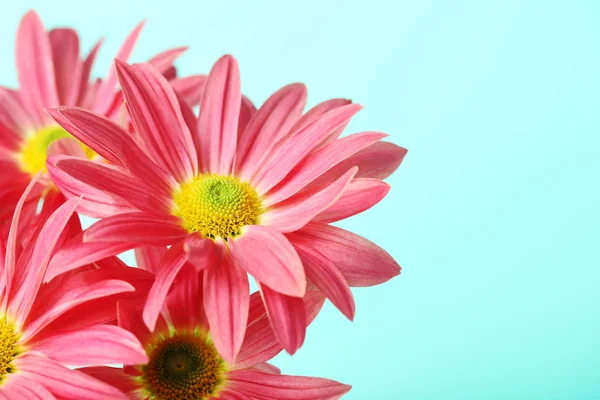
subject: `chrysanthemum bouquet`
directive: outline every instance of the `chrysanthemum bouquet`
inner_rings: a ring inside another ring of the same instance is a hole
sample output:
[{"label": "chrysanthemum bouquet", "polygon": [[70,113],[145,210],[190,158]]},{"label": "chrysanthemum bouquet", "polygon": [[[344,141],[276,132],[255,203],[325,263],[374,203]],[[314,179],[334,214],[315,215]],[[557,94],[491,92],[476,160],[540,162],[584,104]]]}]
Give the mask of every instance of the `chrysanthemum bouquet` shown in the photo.
[{"label": "chrysanthemum bouquet", "polygon": [[[13,399],[294,400],[327,400],[341,398],[351,387],[328,379],[284,375],[268,361],[284,350],[292,355],[304,343],[306,330],[327,298],[350,320],[356,311],[350,287],[379,285],[400,273],[400,267],[388,253],[368,240],[331,224],[369,209],[385,197],[390,187],[384,181],[400,164],[407,150],[382,140],[388,135],[376,131],[342,135],[345,126],[362,107],[345,99],[326,100],[305,112],[306,86],[297,83],[282,87],[257,108],[242,92],[238,64],[230,54],[219,59],[207,75],[179,77],[173,64],[185,47],[165,51],[143,64],[126,63],[143,26],[138,26],[125,41],[104,79],[91,79],[90,72],[101,43],[81,58],[78,35],[71,29],[46,30],[35,12],[28,12],[17,31],[16,59],[19,89],[0,88],[0,268],[0,399]],[[126,266],[117,256],[134,248],[138,268]],[[83,231],[79,215],[99,219]],[[249,277],[256,281],[259,291],[250,294]]]}]

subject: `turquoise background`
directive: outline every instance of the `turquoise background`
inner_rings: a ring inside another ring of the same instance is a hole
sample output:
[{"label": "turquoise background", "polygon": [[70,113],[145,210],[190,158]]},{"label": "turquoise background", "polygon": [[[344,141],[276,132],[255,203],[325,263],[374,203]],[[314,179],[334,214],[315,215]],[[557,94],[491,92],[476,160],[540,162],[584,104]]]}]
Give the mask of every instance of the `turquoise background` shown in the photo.
[{"label": "turquoise background", "polygon": [[159,50],[185,44],[192,48],[179,62],[183,73],[206,72],[221,53],[234,53],[241,65],[243,90],[258,104],[286,82],[301,81],[308,85],[310,105],[331,97],[349,97],[366,107],[353,121],[347,131],[380,130],[391,134],[391,140],[410,149],[404,163],[389,181],[394,189],[379,206],[339,225],[368,237],[391,252],[404,268],[401,276],[380,287],[356,290],[357,316],[352,324],[329,305],[311,328],[307,342],[294,358],[283,355],[275,361],[286,373],[325,376],[355,385],[347,400],[386,399],[600,399],[600,289],[598,155],[600,144],[600,3],[595,1],[322,1],[132,1],[2,1],[0,17],[0,83],[15,84],[13,53],[17,21],[28,8],[37,8],[48,26],[73,25],[81,32],[86,50],[100,35],[107,38],[96,73],[103,74],[123,37],[142,17],[149,20],[133,59],[144,60]]}]

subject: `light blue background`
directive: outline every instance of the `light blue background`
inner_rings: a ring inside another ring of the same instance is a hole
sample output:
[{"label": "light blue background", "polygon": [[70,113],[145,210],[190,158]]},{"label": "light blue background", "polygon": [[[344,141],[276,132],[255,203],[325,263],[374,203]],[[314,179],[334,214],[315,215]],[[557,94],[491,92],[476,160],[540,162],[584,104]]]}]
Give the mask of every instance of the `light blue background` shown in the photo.
[{"label": "light blue background", "polygon": [[100,35],[107,38],[96,73],[103,73],[123,37],[142,17],[149,20],[133,58],[144,61],[156,51],[183,44],[193,46],[179,63],[182,73],[206,72],[221,53],[232,52],[240,61],[244,91],[258,104],[286,82],[301,81],[308,85],[310,105],[331,97],[348,97],[367,106],[350,124],[349,131],[379,130],[391,133],[391,140],[410,149],[401,169],[389,181],[394,189],[379,206],[340,225],[374,240],[392,253],[404,268],[401,276],[380,287],[356,290],[357,318],[351,324],[329,305],[311,328],[307,342],[294,359],[282,355],[275,361],[286,373],[325,376],[355,385],[347,400],[386,399],[600,399],[600,289],[598,155],[600,144],[600,3],[593,1],[363,1],[182,1],[2,1],[0,17],[0,83],[15,84],[13,45],[18,20],[29,7],[37,8],[48,26],[71,25],[81,31],[86,50]]}]

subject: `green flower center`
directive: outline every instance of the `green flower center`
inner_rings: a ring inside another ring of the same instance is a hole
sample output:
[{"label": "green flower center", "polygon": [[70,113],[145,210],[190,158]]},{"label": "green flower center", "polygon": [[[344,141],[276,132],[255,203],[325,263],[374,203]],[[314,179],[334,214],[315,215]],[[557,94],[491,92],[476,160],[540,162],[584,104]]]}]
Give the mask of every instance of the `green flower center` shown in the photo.
[{"label": "green flower center", "polygon": [[225,364],[212,343],[206,336],[198,333],[175,333],[167,337],[159,338],[147,351],[150,359],[149,363],[142,368],[143,373],[142,380],[149,399],[156,400],[203,400],[217,393],[224,380]]},{"label": "green flower center", "polygon": [[173,196],[175,205],[173,214],[181,218],[185,228],[192,232],[199,232],[205,237],[213,239],[220,237],[224,239],[240,235],[242,226],[256,224],[262,209],[258,194],[248,183],[244,182],[233,176],[221,176],[209,174],[201,174],[180,186]]},{"label": "green flower center", "polygon": [[[66,130],[56,125],[43,128],[27,139],[22,146],[19,158],[21,170],[32,175],[36,175],[40,171],[47,171],[46,167],[47,151],[49,146],[58,139],[67,138],[74,138]],[[85,154],[90,159],[96,156],[96,153],[84,144],[80,143]]]},{"label": "green flower center", "polygon": [[19,339],[19,336],[14,325],[4,317],[0,317],[0,385],[3,383],[7,375],[15,372],[15,368],[13,362],[19,353],[19,348],[17,344]]}]

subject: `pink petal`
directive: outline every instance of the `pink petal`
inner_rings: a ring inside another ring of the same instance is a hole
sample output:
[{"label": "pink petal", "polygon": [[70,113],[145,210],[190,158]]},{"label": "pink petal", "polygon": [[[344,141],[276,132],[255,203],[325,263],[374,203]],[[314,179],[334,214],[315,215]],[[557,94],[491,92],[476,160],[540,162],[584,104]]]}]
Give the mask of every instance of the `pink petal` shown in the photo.
[{"label": "pink petal", "polygon": [[103,326],[94,326],[50,337],[31,345],[30,350],[40,352],[62,364],[73,365],[96,365],[120,363],[130,365],[144,364],[148,362],[148,358],[140,343],[132,333],[115,326],[105,325]]},{"label": "pink petal", "polygon": [[203,289],[204,271],[199,271],[188,262],[182,269],[175,281],[173,290],[168,295],[166,301],[166,306],[171,323],[174,328],[179,329],[193,330],[199,327],[208,330],[208,324],[203,305],[204,301]]},{"label": "pink petal", "polygon": [[168,214],[156,214],[145,212],[135,212],[137,213],[122,214],[100,220],[85,231],[84,236],[84,242],[96,242],[94,241],[107,242],[130,241],[143,245],[169,245],[175,242],[183,240],[189,234],[187,230],[181,226],[179,218]]},{"label": "pink petal", "polygon": [[128,132],[115,123],[99,115],[77,108],[61,108],[49,110],[49,114],[66,130],[82,142],[87,145],[104,158],[117,165],[127,167],[132,173],[162,192],[167,196],[171,196],[172,188],[176,183],[167,173],[150,160],[138,146]]},{"label": "pink petal", "polygon": [[[85,270],[63,275],[43,285],[30,315],[44,315],[44,310],[54,308],[54,303],[45,305],[42,296],[48,296],[48,292],[59,291],[64,291],[82,282],[109,281],[116,281],[128,283],[128,290],[133,287],[136,291],[114,290],[113,294],[107,290],[103,292],[97,287],[91,287],[96,295],[86,295],[84,300],[77,298],[67,303],[65,307],[58,305],[66,310],[35,335],[35,340],[65,332],[112,322],[117,319],[117,304],[123,301],[131,303],[139,315],[154,280],[154,275],[140,269],[123,266],[113,266],[109,264],[123,264],[115,256],[107,260],[102,260],[93,266],[88,266]],[[25,334],[30,335],[31,328],[26,328]],[[117,261],[106,262],[112,259]]]},{"label": "pink petal", "polygon": [[386,196],[391,187],[386,183],[377,179],[361,178],[359,179],[354,179],[340,198],[333,204],[315,217],[313,221],[324,222],[333,222],[347,218],[360,213],[371,208],[381,201]]},{"label": "pink petal", "polygon": [[248,124],[253,117],[257,110],[253,103],[245,96],[242,96],[242,100],[241,102],[239,119],[238,124],[238,143],[241,137],[244,133],[246,129]]},{"label": "pink petal", "polygon": [[230,174],[236,152],[238,124],[241,101],[241,93],[239,69],[236,61],[230,54],[220,58],[213,67],[207,79],[201,103],[197,131],[201,147],[200,157],[202,164],[202,171],[220,174]]},{"label": "pink petal", "polygon": [[226,388],[221,392],[219,394],[219,400],[253,400],[256,398],[252,398],[247,396],[246,395],[234,390],[227,388]]},{"label": "pink petal", "polygon": [[275,334],[282,345],[289,354],[293,354],[301,347],[304,342],[307,324],[304,303],[302,298],[287,296],[274,291],[265,285],[261,285],[260,288],[262,297],[272,326]]},{"label": "pink petal", "polygon": [[2,134],[0,137],[0,142],[3,148],[9,151],[7,160],[14,164],[13,153],[19,150],[23,138],[28,130],[35,129],[36,123],[34,119],[30,116],[22,101],[22,97],[17,91],[0,86],[0,131]]},{"label": "pink petal", "polygon": [[78,371],[69,369],[48,358],[38,355],[29,354],[25,353],[15,360],[19,372],[31,379],[42,384],[55,396],[60,399],[95,400],[127,400],[127,397],[117,389]]},{"label": "pink petal", "polygon": [[[78,368],[79,371],[94,378],[118,389],[124,393],[129,394],[139,389],[140,386],[131,376],[124,373],[123,368],[103,367],[87,367],[85,368]],[[134,399],[137,397],[130,397],[130,399]]]},{"label": "pink petal", "polygon": [[79,60],[79,38],[77,34],[73,29],[67,28],[58,28],[50,31],[49,38],[52,52],[57,93],[60,105],[74,105],[77,97],[80,84],[81,70],[82,65]]},{"label": "pink petal", "polygon": [[43,108],[56,107],[59,100],[57,95],[51,45],[48,36],[38,15],[33,11],[29,11],[22,19],[17,33],[16,54],[16,59],[20,92],[23,102],[27,109],[40,125],[47,119]]},{"label": "pink petal", "polygon": [[[48,163],[68,174],[54,177],[72,180],[79,180],[98,189],[120,197],[141,210],[159,212],[170,212],[172,200],[161,191],[152,186],[147,182],[133,175],[126,169],[110,164],[102,163],[66,156],[54,156],[49,159]],[[60,187],[65,186],[74,189],[78,186],[68,181],[64,182],[60,181],[54,181]],[[80,196],[86,193],[75,193]]]},{"label": "pink petal", "polygon": [[328,170],[347,158],[359,151],[369,146],[388,135],[376,132],[364,132],[348,136],[328,144],[307,156],[301,163],[292,170],[286,179],[273,189],[269,193],[265,200],[265,206],[277,203],[288,198],[296,193]]},{"label": "pink petal", "polygon": [[[66,138],[53,143],[49,149],[49,159],[47,166],[50,176],[63,195],[68,198],[78,197],[83,193],[85,197],[81,199],[78,208],[78,212],[84,215],[94,218],[103,218],[118,214],[137,211],[139,209],[119,196],[112,194],[89,185],[72,177],[66,172],[56,167],[53,162],[59,158],[56,154],[63,151],[73,153],[74,146],[69,146],[69,149],[62,148],[61,144],[68,140]],[[75,146],[81,150],[81,146],[76,143]],[[73,138],[68,141],[74,142]]]},{"label": "pink petal", "polygon": [[351,386],[342,384],[334,381],[320,378],[301,377],[270,374],[254,370],[241,370],[229,373],[230,385],[231,388],[252,397],[269,399],[286,400],[335,400],[340,398],[350,390]]},{"label": "pink petal", "polygon": [[318,214],[329,207],[337,201],[344,192],[359,169],[355,167],[350,170],[342,177],[325,189],[310,197],[306,198],[303,196],[294,197],[283,203],[278,204],[261,216],[261,222],[265,225],[275,229],[281,232],[292,232],[301,228],[313,219]]},{"label": "pink petal", "polygon": [[326,113],[321,116],[315,121],[301,130],[282,145],[279,149],[278,153],[265,163],[262,167],[260,172],[253,180],[254,187],[262,194],[266,193],[277,184],[322,141],[324,137],[350,120],[350,118],[360,110],[361,106],[356,104],[353,104],[337,108]]},{"label": "pink petal", "polygon": [[386,178],[394,172],[398,168],[407,152],[407,150],[394,144],[387,142],[378,142],[360,151],[344,160],[312,182],[305,188],[305,191],[314,192],[336,180],[340,176],[350,168],[356,166],[360,169],[355,178],[369,178],[382,180]]},{"label": "pink petal", "polygon": [[301,115],[306,101],[307,91],[303,84],[296,83],[284,87],[271,96],[255,114],[249,122],[245,131],[240,135],[237,152],[236,169],[243,180],[250,180],[270,154],[282,132],[287,132]]},{"label": "pink petal", "polygon": [[[352,101],[347,99],[338,98],[336,99],[330,99],[318,104],[305,113],[292,128],[290,131],[291,136],[295,134],[318,119],[322,115],[331,110],[351,104],[352,104]],[[323,140],[323,144],[332,138],[337,138],[341,133],[347,124],[343,124],[342,126],[334,131]]]},{"label": "pink petal", "polygon": [[34,188],[38,183],[40,176],[38,173],[31,181],[20,198],[17,204],[13,215],[8,237],[6,244],[4,271],[5,293],[3,300],[2,309],[4,310],[7,304],[5,303],[12,293],[12,288],[15,278],[15,272],[18,254],[17,253],[17,247],[20,219],[24,204],[32,193]]},{"label": "pink petal", "polygon": [[188,47],[182,46],[184,47],[178,47],[164,51],[151,58],[148,62],[148,64],[152,65],[159,73],[163,74],[172,67],[174,62],[178,58],[186,51],[187,51]]},{"label": "pink petal", "polygon": [[240,266],[262,283],[283,294],[302,297],[306,289],[306,279],[300,259],[292,246],[280,232],[265,226],[254,225],[243,227],[241,236],[228,241],[229,249]]},{"label": "pink petal", "polygon": [[66,245],[59,250],[53,257],[46,272],[45,281],[49,281],[59,275],[107,257],[113,256],[135,248],[138,244],[130,241],[124,242],[107,242],[101,241],[89,243],[83,243],[83,234],[74,238]]},{"label": "pink petal", "polygon": [[354,320],[355,310],[355,305],[354,298],[346,280],[334,263],[324,257],[314,250],[309,247],[305,247],[301,248],[297,247],[297,250],[303,263],[308,279],[315,284],[340,311],[350,320]]},{"label": "pink petal", "polygon": [[[106,77],[101,83],[97,91],[95,102],[91,108],[100,114],[105,115],[110,107],[116,92],[117,76],[117,72],[114,66],[111,67]],[[131,54],[146,21],[143,21],[136,26],[126,39],[116,56],[115,59],[126,63]]]},{"label": "pink petal", "polygon": [[[233,370],[249,368],[265,362],[271,359],[281,352],[283,348],[273,331],[260,293],[256,292],[251,297],[248,321],[248,325],[246,331],[245,339],[235,364],[232,367]],[[319,290],[309,290],[303,299],[305,308],[306,320],[306,326],[310,325],[315,319],[325,302],[325,298]]]},{"label": "pink petal", "polygon": [[254,365],[252,368],[266,373],[275,374],[281,374],[281,372],[280,368],[268,363],[259,363],[261,364]]},{"label": "pink petal", "polygon": [[234,362],[243,342],[248,315],[249,299],[249,285],[246,272],[236,264],[236,260],[227,252],[222,264],[212,266],[206,269],[204,276],[204,306],[209,324],[211,336],[218,351],[229,364]]},{"label": "pink petal", "polygon": [[154,284],[149,292],[143,313],[143,320],[147,327],[153,332],[159,315],[172,284],[181,269],[187,260],[188,255],[184,250],[182,244],[175,244],[169,249],[162,260],[160,269]]},{"label": "pink petal", "polygon": [[88,93],[88,89],[90,85],[89,81],[92,68],[96,58],[98,52],[103,40],[99,40],[94,46],[86,58],[83,62],[81,66],[80,80],[79,85],[77,96],[75,104],[79,105],[83,105]]},{"label": "pink petal", "polygon": [[40,304],[33,308],[30,316],[23,329],[23,340],[30,340],[41,330],[50,323],[66,312],[83,303],[96,299],[109,296],[114,294],[135,291],[134,287],[129,283],[119,280],[85,281],[71,280],[61,287],[49,293],[42,293],[44,301]]},{"label": "pink petal", "polygon": [[182,115],[177,96],[165,78],[150,66],[146,64],[141,64],[130,66],[117,60],[116,64],[120,82],[132,120],[137,132],[142,138],[154,161],[167,170],[180,182],[184,181],[198,172],[197,156],[191,134]]},{"label": "pink petal", "polygon": [[[194,107],[200,104],[201,99],[206,81],[206,75],[194,75],[175,79],[169,82],[176,93],[183,98],[188,105]],[[189,132],[195,132],[194,130]]]},{"label": "pink petal", "polygon": [[75,139],[67,137],[68,138],[62,138],[55,141],[50,144],[47,149],[47,155],[48,157],[64,155],[73,156],[79,158],[86,158],[85,152],[79,143]]},{"label": "pink petal", "polygon": [[[140,310],[134,302],[128,299],[117,302],[117,318],[118,326],[132,333],[142,344],[146,344],[152,340],[153,334],[144,323]],[[161,320],[160,316],[156,325],[161,325]]]},{"label": "pink petal", "polygon": [[163,246],[143,246],[135,249],[136,265],[138,267],[154,273],[157,271],[160,265],[160,261],[166,252],[167,248]]},{"label": "pink petal", "polygon": [[309,247],[315,250],[328,260],[332,261],[344,276],[351,287],[363,287],[372,286],[383,283],[400,274],[401,268],[387,252],[369,240],[340,228],[320,223],[310,223],[301,230],[287,235],[287,237],[294,246],[300,248]]},{"label": "pink petal", "polygon": [[248,319],[248,323],[243,344],[235,363],[231,369],[241,369],[248,368],[260,363],[270,360],[284,349],[279,342],[273,331],[260,292],[256,292],[251,295],[250,300]]},{"label": "pink petal", "polygon": [[223,246],[220,246],[210,239],[204,238],[198,233],[190,234],[186,239],[184,247],[189,255],[189,263],[191,264],[199,271],[211,266],[220,264],[224,255],[225,250]]},{"label": "pink petal", "polygon": [[56,400],[56,397],[44,386],[32,376],[28,377],[23,374],[15,374],[5,381],[0,392],[0,399],[15,400]]},{"label": "pink petal", "polygon": [[10,300],[9,309],[16,320],[21,323],[25,321],[30,311],[44,277],[46,270],[55,247],[61,235],[77,206],[78,199],[74,198],[67,201],[56,210],[45,222],[38,236],[30,255],[27,253],[28,259],[19,259],[20,273],[15,274],[15,278],[13,282],[18,288]]}]

